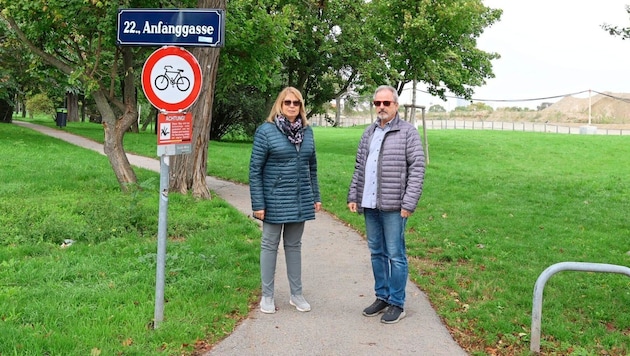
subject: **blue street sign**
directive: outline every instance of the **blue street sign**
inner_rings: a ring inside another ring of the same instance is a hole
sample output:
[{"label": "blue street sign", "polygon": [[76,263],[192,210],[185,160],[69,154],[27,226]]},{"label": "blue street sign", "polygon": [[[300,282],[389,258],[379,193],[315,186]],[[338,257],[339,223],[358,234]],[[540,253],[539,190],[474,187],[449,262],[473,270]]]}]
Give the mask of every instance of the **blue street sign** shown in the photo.
[{"label": "blue street sign", "polygon": [[160,46],[166,45],[222,47],[224,43],[225,19],[225,11],[221,9],[119,9],[118,14],[117,45]]}]

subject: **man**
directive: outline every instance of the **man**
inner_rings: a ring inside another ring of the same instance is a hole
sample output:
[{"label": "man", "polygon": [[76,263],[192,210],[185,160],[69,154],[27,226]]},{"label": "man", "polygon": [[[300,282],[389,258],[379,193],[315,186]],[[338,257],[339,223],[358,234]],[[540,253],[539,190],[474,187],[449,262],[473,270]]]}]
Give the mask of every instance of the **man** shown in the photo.
[{"label": "man", "polygon": [[419,133],[413,125],[401,119],[398,114],[398,95],[394,87],[388,86],[380,86],[375,91],[373,103],[377,112],[377,120],[365,130],[360,140],[356,156],[355,168],[349,190],[347,204],[350,211],[364,213],[368,245],[370,251],[376,300],[373,304],[363,310],[363,315],[370,317],[384,313],[381,318],[381,322],[389,324],[396,323],[404,317],[405,290],[408,277],[408,265],[405,242],[405,228],[407,220],[416,208],[422,192],[425,169],[425,158]]}]

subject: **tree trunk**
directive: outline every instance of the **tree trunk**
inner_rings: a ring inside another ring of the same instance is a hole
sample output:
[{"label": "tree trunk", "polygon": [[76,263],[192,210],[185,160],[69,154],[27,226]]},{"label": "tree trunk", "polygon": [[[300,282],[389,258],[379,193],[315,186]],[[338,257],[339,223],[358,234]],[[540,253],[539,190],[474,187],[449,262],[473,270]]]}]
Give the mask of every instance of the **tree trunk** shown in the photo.
[{"label": "tree trunk", "polygon": [[170,190],[184,194],[191,190],[194,197],[209,199],[210,195],[206,182],[207,170],[207,155],[212,115],[212,107],[214,95],[214,86],[218,64],[219,48],[199,48],[192,51],[202,67],[203,81],[199,98],[193,106],[191,112],[193,117],[192,142],[192,153],[174,156],[171,160],[172,173],[170,179]]},{"label": "tree trunk", "polygon": [[67,113],[67,121],[70,122],[78,122],[79,120],[79,108],[78,103],[79,99],[77,94],[71,93],[66,93]]},{"label": "tree trunk", "polygon": [[[214,95],[214,89],[219,60],[220,48],[199,47],[192,50],[192,54],[198,59],[202,72],[202,85],[199,97],[190,110],[193,116],[192,149],[191,154],[173,156],[170,160],[171,164],[170,185],[169,190],[186,194],[190,189],[194,197],[210,199],[210,193],[206,183],[207,169],[207,156],[212,116],[212,110]],[[226,9],[226,0],[198,0],[198,8]]]},{"label": "tree trunk", "polygon": [[[105,93],[102,89],[92,93],[99,111],[102,116],[102,122],[104,129],[104,152],[108,158],[120,185],[121,190],[128,191],[128,185],[132,183],[137,183],[137,178],[129,161],[124,150],[123,141],[124,134],[128,131],[132,124],[136,122],[138,113],[135,95],[135,90],[125,90],[123,100],[124,107],[123,114],[120,118],[117,118]],[[124,79],[124,87],[133,88],[135,84],[133,74],[133,55],[130,48],[123,46],[123,61],[127,74]]]},{"label": "tree trunk", "polygon": [[[26,118],[26,103],[24,95],[18,95],[20,96],[16,96],[16,102],[19,103],[18,106],[19,107],[15,109],[18,110],[19,110],[20,113],[22,118]],[[18,112],[17,110],[16,113]]]},{"label": "tree trunk", "polygon": [[81,122],[85,122],[86,112],[86,99],[84,95],[81,95],[79,98],[79,102],[81,103],[80,110],[80,120]]},{"label": "tree trunk", "polygon": [[155,127],[156,125],[157,127],[157,117],[158,113],[156,108],[152,106],[151,107],[148,114],[142,123],[142,127],[141,130],[145,132],[149,124],[153,123]]},{"label": "tree trunk", "polygon": [[13,108],[14,107],[10,105],[8,101],[1,99],[0,100],[0,122],[5,123],[12,123]]},{"label": "tree trunk", "polygon": [[99,111],[102,116],[102,123],[104,130],[104,152],[110,163],[119,183],[121,190],[128,191],[128,184],[137,182],[137,178],[128,159],[124,150],[123,141],[124,134],[131,124],[127,113],[118,121],[112,109],[103,92],[100,90],[92,93]]}]

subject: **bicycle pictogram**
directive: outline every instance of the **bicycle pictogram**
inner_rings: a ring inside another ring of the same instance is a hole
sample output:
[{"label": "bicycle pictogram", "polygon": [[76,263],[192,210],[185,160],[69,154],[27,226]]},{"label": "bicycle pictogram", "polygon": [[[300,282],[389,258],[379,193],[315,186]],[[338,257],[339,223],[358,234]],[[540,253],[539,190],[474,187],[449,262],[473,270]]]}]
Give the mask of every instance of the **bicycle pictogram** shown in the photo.
[{"label": "bicycle pictogram", "polygon": [[159,90],[165,90],[170,83],[172,87],[177,87],[177,89],[183,92],[187,91],[190,87],[190,80],[186,77],[181,74],[185,71],[182,69],[173,70],[173,66],[169,65],[164,66],[165,71],[164,74],[158,75],[155,79],[154,83],[156,88]]}]

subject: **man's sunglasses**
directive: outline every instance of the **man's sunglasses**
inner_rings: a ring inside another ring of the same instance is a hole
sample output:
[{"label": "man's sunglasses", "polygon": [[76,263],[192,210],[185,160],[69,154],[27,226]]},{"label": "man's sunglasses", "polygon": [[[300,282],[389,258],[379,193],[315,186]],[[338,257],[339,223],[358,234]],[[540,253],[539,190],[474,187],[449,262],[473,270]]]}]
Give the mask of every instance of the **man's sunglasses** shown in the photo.
[{"label": "man's sunglasses", "polygon": [[301,101],[297,100],[292,101],[290,100],[284,100],[283,103],[287,106],[291,106],[291,104],[293,104],[292,106],[301,106]]},{"label": "man's sunglasses", "polygon": [[381,104],[386,107],[388,107],[394,102],[392,101],[373,101],[374,106],[377,107],[381,106]]}]

